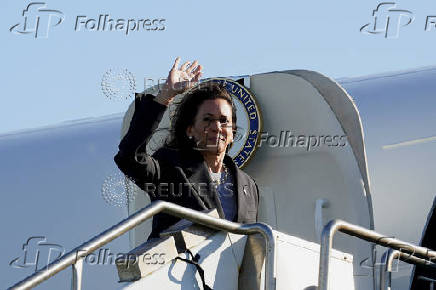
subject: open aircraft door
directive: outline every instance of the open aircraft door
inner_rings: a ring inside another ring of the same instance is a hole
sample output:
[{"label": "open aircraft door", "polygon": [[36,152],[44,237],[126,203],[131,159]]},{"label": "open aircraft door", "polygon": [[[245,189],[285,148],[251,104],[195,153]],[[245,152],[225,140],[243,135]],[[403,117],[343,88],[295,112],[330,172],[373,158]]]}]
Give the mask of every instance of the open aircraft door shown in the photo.
[{"label": "open aircraft door", "polygon": [[[334,81],[316,72],[297,70],[252,75],[250,79],[250,90],[254,95],[262,112],[262,131],[255,154],[245,168],[246,172],[255,178],[261,190],[261,198],[260,221],[268,223],[277,230],[302,239],[319,243],[322,227],[330,220],[337,218],[374,230],[372,207],[362,127],[358,111],[351,97]],[[373,246],[368,243],[339,233],[333,245],[336,249],[353,254],[355,283],[356,289],[371,289],[373,281]]]},{"label": "open aircraft door", "polygon": [[[309,241],[319,243],[322,228],[329,221],[336,218],[374,230],[372,208],[362,127],[359,113],[352,99],[338,83],[316,72],[300,70],[260,74],[232,79],[244,84],[255,100],[258,122],[256,138],[251,144],[243,141],[252,133],[250,112],[243,109],[245,105],[242,96],[233,95],[238,109],[238,124],[241,136],[240,148],[232,148],[231,152],[247,173],[255,179],[261,193],[259,221],[267,223],[276,230]],[[373,271],[374,247],[369,243],[339,233],[335,239],[334,248],[353,254],[355,285],[356,289],[373,289]],[[131,246],[135,247],[144,242],[150,231],[151,223],[147,222],[130,233]],[[148,197],[136,188],[129,203],[129,215],[150,203]],[[122,135],[127,131],[134,108],[133,102],[124,118]],[[168,129],[170,108],[165,114],[159,127]],[[158,142],[150,142],[148,149],[150,153],[157,149]],[[155,140],[162,140],[162,136],[155,134]]]}]

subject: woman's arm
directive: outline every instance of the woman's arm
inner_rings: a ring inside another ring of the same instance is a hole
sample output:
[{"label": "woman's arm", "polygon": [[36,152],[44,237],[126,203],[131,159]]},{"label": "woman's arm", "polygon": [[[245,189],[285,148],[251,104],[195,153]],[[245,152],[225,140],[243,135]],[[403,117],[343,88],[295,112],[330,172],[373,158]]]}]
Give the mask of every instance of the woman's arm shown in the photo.
[{"label": "woman's arm", "polygon": [[147,183],[158,184],[160,177],[160,167],[158,161],[147,154],[146,149],[147,144],[154,131],[158,126],[167,107],[172,101],[176,95],[184,92],[193,86],[199,79],[201,75],[201,67],[196,60],[190,66],[190,62],[186,62],[179,68],[180,57],[178,57],[175,61],[168,75],[166,82],[159,92],[156,98],[152,95],[135,94],[135,110],[128,131],[119,144],[119,151],[114,158],[115,162],[122,172],[135,182],[141,189],[145,190]]},{"label": "woman's arm", "polygon": [[122,172],[136,183],[140,188],[144,189],[146,183],[157,183],[161,172],[157,161],[147,154],[146,149],[147,144],[154,131],[158,126],[167,107],[155,101],[153,95],[136,94],[135,99],[135,110],[128,131],[119,144],[119,151],[114,158],[115,162]]}]

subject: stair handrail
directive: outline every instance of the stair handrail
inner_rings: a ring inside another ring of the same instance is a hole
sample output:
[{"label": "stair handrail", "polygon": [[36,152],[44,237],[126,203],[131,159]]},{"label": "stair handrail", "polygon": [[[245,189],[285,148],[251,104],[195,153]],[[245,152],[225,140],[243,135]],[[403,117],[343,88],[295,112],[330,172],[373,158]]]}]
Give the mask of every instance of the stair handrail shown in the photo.
[{"label": "stair handrail", "polygon": [[188,208],[183,207],[172,203],[158,200],[151,203],[139,211],[67,253],[44,268],[38,271],[12,286],[8,289],[14,290],[29,289],[34,287],[70,266],[73,266],[72,284],[74,289],[80,290],[81,286],[82,266],[83,260],[86,256],[132,229],[146,220],[159,213],[164,213],[194,222],[214,229],[242,235],[260,234],[265,240],[265,290],[275,290],[276,282],[275,255],[275,242],[272,228],[268,225],[263,223],[241,224],[222,219],[212,217],[204,213]]},{"label": "stair handrail", "polygon": [[425,266],[436,270],[436,264],[428,260],[416,257],[410,254],[400,251],[392,249],[389,249],[382,255],[380,263],[383,267],[380,270],[380,290],[391,290],[391,277],[393,261],[397,259],[409,264]]},{"label": "stair handrail", "polygon": [[415,255],[419,258],[434,260],[436,259],[436,251],[423,247],[414,245],[410,243],[404,242],[398,239],[384,235],[357,225],[349,223],[339,219],[334,219],[325,225],[322,233],[321,244],[319,269],[318,286],[318,290],[328,290],[329,274],[329,266],[330,256],[334,235],[339,231],[346,234],[386,247],[401,251],[403,253]]}]

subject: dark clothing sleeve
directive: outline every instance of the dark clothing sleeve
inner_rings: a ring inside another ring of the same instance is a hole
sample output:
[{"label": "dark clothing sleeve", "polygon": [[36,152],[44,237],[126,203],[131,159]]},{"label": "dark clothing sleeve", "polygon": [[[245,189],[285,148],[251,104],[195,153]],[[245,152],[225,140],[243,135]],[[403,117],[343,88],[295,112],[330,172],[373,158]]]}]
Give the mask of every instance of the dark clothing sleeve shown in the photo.
[{"label": "dark clothing sleeve", "polygon": [[[154,96],[150,94],[135,94],[135,108],[128,131],[122,139],[119,145],[119,152],[115,155],[114,160],[121,171],[131,180],[144,191],[148,192],[152,201],[156,199],[153,195],[149,193],[147,187],[151,184],[155,185],[159,183],[161,178],[162,169],[158,160],[147,154],[146,147],[151,137],[162,119],[167,107],[154,101]],[[149,238],[158,237],[159,233],[164,229],[178,221],[175,217],[160,213],[153,217],[152,230]]]},{"label": "dark clothing sleeve", "polygon": [[146,153],[146,146],[155,129],[157,128],[167,107],[153,100],[154,96],[150,94],[145,95],[141,94],[136,94],[135,99],[135,110],[128,131],[119,144],[119,151],[113,159],[122,172],[133,181],[144,191],[146,183],[158,183],[160,176],[160,169],[158,161]]}]

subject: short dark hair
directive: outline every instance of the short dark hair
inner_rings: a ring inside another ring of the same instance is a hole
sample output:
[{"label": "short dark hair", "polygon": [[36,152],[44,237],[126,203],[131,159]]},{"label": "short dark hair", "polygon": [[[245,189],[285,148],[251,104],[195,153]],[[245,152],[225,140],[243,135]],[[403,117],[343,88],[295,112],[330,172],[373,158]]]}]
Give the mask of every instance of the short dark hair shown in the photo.
[{"label": "short dark hair", "polygon": [[207,100],[222,99],[226,100],[232,108],[232,120],[233,132],[235,136],[237,130],[236,123],[237,119],[236,112],[236,108],[232,98],[225,87],[225,84],[212,81],[207,81],[209,82],[199,84],[195,87],[188,91],[184,97],[179,102],[175,103],[176,107],[174,114],[170,115],[171,121],[170,135],[167,144],[168,146],[181,149],[184,148],[192,148],[195,143],[189,139],[186,133],[187,128],[193,125],[199,108],[203,102]]}]

